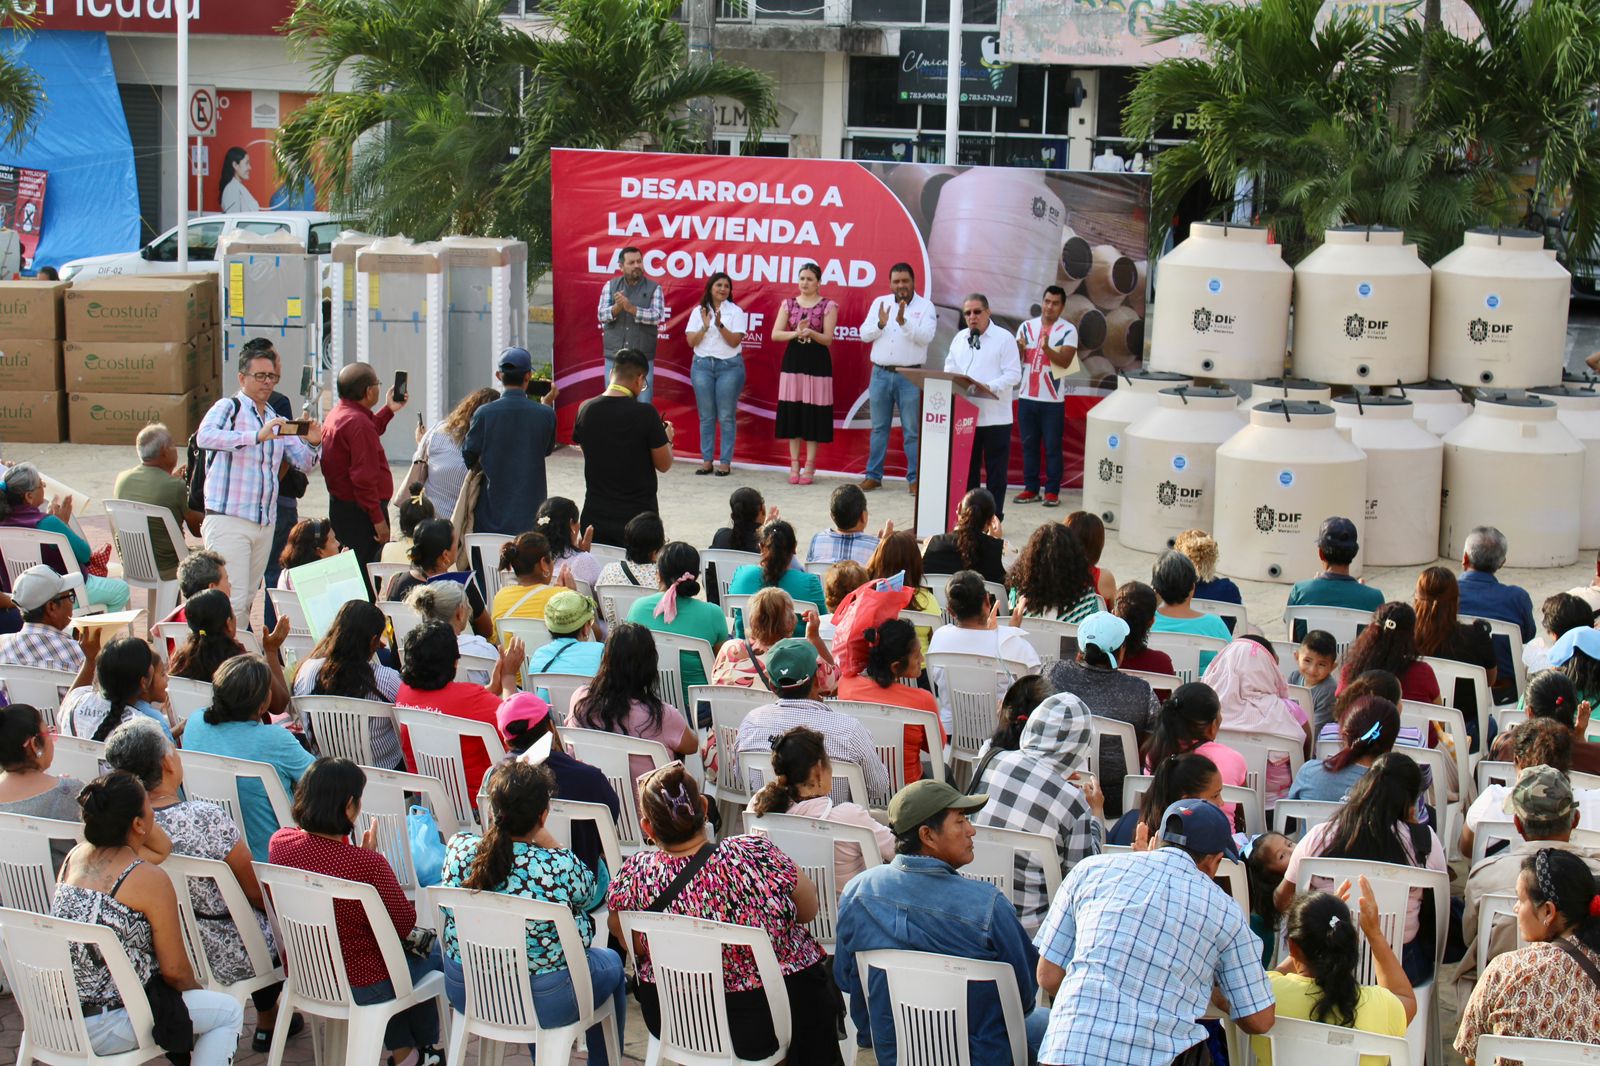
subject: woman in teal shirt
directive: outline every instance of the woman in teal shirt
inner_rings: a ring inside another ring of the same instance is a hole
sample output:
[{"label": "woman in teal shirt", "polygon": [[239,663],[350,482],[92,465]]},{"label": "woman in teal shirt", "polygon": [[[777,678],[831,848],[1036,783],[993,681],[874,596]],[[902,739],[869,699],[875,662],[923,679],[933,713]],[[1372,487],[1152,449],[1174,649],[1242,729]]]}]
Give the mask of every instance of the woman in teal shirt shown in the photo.
[{"label": "woman in teal shirt", "polygon": [[[1232,633],[1221,617],[1194,610],[1191,604],[1198,581],[1197,572],[1192,562],[1183,554],[1170,549],[1161,553],[1152,569],[1152,585],[1161,600],[1151,629],[1151,633],[1177,633],[1217,638],[1225,642],[1231,641]],[[1199,656],[1199,668],[1202,674],[1216,653],[1205,650]]]},{"label": "woman in teal shirt", "polygon": [[[797,551],[797,539],[793,528],[786,520],[772,520],[762,526],[757,536],[761,559],[760,565],[748,564],[737,568],[730,581],[728,591],[729,595],[751,595],[767,587],[778,587],[788,593],[797,605],[808,601],[815,606],[819,617],[829,613],[820,576],[801,569],[794,569],[790,567]],[[743,637],[743,618],[737,617],[734,636]],[[794,635],[801,638],[805,635],[803,623],[797,622]]]},{"label": "woman in teal shirt", "polygon": [[[682,541],[665,544],[657,559],[658,579],[663,591],[634,602],[626,620],[638,623],[653,631],[674,633],[708,640],[713,654],[729,637],[726,618],[721,609],[695,597],[702,591],[698,579],[701,571],[700,558],[696,548]],[[690,652],[680,652],[680,670],[684,686],[682,706],[691,706],[688,697],[688,687],[708,684],[707,675],[698,655]]]},{"label": "woman in teal shirt", "polygon": [[[271,673],[264,660],[257,655],[239,655],[224,662],[214,674],[213,704],[202,713],[187,718],[183,736],[184,750],[268,763],[276,770],[286,793],[292,796],[298,781],[315,760],[285,727],[264,722],[271,698]],[[242,779],[237,782],[246,841],[256,862],[267,862],[269,837],[280,827],[264,788],[256,779]]]},{"label": "woman in teal shirt", "polygon": [[[20,463],[7,470],[0,487],[0,525],[36,529],[65,536],[80,569],[88,564],[93,554],[90,544],[67,525],[72,509],[71,498],[52,504],[48,510],[43,509],[45,490],[42,476],[32,464]],[[84,573],[85,587],[89,603],[103,606],[110,612],[120,611],[126,607],[130,596],[129,586],[121,580],[95,576]],[[65,572],[65,560],[50,564]]]}]

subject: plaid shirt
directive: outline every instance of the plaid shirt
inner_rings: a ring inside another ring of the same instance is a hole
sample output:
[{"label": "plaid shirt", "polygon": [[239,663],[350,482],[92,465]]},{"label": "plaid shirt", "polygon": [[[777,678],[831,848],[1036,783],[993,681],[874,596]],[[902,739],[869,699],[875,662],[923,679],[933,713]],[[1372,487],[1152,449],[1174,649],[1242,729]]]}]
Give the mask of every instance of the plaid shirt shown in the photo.
[{"label": "plaid shirt", "polygon": [[[633,317],[641,324],[658,324],[664,316],[664,299],[662,287],[658,283],[654,289],[650,307],[639,307]],[[608,282],[602,289],[598,305],[598,319],[601,324],[607,324],[613,321],[615,314],[613,306],[614,292],[612,285]]]},{"label": "plaid shirt", "polygon": [[[1086,857],[1099,854],[1105,837],[1102,821],[1092,813],[1079,788],[1065,780],[1074,770],[1087,769],[1089,752],[1094,739],[1089,708],[1075,696],[1057,693],[1044,701],[1029,716],[1016,751],[993,751],[984,766],[979,783],[972,791],[989,795],[989,804],[974,813],[974,823],[1053,836],[1062,870],[1069,870]],[[1042,869],[1020,851],[1014,861],[1013,900],[1024,928],[1030,936],[1036,934],[1050,904]]]},{"label": "plaid shirt", "polygon": [[84,664],[85,654],[80,644],[63,632],[47,625],[25,622],[19,632],[0,636],[0,663],[23,666],[48,668],[76,673]]},{"label": "plaid shirt", "polygon": [[815,700],[778,700],[772,704],[752,710],[741,723],[736,739],[736,751],[771,752],[770,736],[783,733],[795,726],[804,725],[822,733],[826,752],[830,759],[857,763],[861,768],[873,807],[887,805],[890,787],[887,769],[878,756],[870,735],[860,722]]},{"label": "plaid shirt", "polygon": [[1034,940],[1042,957],[1067,971],[1057,993],[1038,1061],[1043,1064],[1094,1064],[1098,1066],[1165,1066],[1207,1036],[1198,1020],[1207,1010],[1213,985],[1219,986],[1237,1019],[1274,1005],[1273,991],[1260,962],[1261,946],[1240,907],[1178,848],[1165,847],[1153,852],[1095,857],[1074,868],[1055,897],[1043,929]]},{"label": "plaid shirt", "polygon": [[280,468],[284,459],[306,474],[315,468],[320,453],[298,436],[280,436],[262,443],[255,440],[261,429],[276,413],[268,406],[263,414],[242,390],[233,397],[217,401],[202,420],[195,434],[197,445],[216,454],[206,456],[205,512],[232,516],[269,527],[276,522]]},{"label": "plaid shirt", "polygon": [[852,560],[864,566],[868,563],[879,542],[878,536],[864,532],[844,533],[829,529],[814,535],[810,543],[807,558],[807,562]]}]

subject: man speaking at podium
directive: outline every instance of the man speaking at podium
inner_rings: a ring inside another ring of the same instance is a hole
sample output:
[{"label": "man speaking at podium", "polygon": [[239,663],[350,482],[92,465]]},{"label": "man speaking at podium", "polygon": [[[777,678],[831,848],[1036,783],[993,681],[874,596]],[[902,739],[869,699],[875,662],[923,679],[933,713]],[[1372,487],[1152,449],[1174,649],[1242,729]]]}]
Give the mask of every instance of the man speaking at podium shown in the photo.
[{"label": "man speaking at podium", "polygon": [[983,484],[994,498],[997,517],[1002,518],[1007,486],[1014,392],[1021,378],[1021,365],[1012,333],[992,322],[986,295],[975,293],[965,299],[962,312],[966,327],[954,337],[944,364],[944,371],[964,375],[986,387],[996,398],[990,399],[971,389],[968,397],[978,410],[966,491],[979,485],[980,468],[984,473]]}]

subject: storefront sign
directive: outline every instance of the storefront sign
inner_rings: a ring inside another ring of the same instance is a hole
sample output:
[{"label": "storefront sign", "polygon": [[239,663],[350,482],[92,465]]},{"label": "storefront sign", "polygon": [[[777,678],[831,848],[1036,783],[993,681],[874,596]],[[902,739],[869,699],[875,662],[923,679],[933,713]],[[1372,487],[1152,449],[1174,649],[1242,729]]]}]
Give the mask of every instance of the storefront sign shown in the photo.
[{"label": "storefront sign", "polygon": [[[40,29],[172,34],[184,0],[19,0],[16,6],[21,14],[32,16]],[[295,0],[188,0],[191,33],[203,35],[272,36],[292,12]]]},{"label": "storefront sign", "polygon": [[[917,290],[933,300],[939,324],[925,365],[940,370],[960,324],[959,303],[969,291],[986,291],[1001,327],[1013,331],[1051,285],[1062,283],[1063,248],[1070,242],[1111,246],[1136,259],[1144,258],[1149,178],[996,167],[959,167],[814,159],[738,158],[557,149],[552,153],[555,349],[560,425],[567,440],[579,405],[605,387],[602,338],[594,307],[602,285],[617,272],[618,252],[627,245],[642,249],[646,275],[662,286],[666,314],[657,334],[654,404],[678,427],[677,454],[698,457],[698,417],[684,326],[714,272],[726,272],[749,325],[742,345],[748,380],[738,403],[736,462],[783,467],[788,463],[787,442],[773,437],[784,344],[770,339],[780,307],[797,292],[801,265],[819,264],[822,294],[839,305],[830,357],[834,406],[834,440],[819,449],[819,466],[855,476],[863,472],[870,432],[870,344],[860,336],[873,300],[889,292],[889,268],[901,261],[914,267]],[[1105,382],[1075,377],[1068,386],[1065,461],[1073,485],[1081,468],[1084,414],[1101,396],[1112,375],[1109,363],[1096,372]],[[889,474],[905,473],[898,439],[891,441]]]},{"label": "storefront sign", "polygon": [[20,239],[25,268],[31,268],[44,223],[44,201],[48,174],[44,170],[0,164],[0,229],[10,229],[16,231]]},{"label": "storefront sign", "polygon": [[[970,105],[1015,106],[1017,97],[1017,72],[1013,63],[1000,61],[999,38],[993,33],[964,32],[962,41],[960,103]],[[948,58],[948,35],[943,31],[901,30],[900,37],[899,97],[902,102],[921,103],[944,103],[947,95]]]}]

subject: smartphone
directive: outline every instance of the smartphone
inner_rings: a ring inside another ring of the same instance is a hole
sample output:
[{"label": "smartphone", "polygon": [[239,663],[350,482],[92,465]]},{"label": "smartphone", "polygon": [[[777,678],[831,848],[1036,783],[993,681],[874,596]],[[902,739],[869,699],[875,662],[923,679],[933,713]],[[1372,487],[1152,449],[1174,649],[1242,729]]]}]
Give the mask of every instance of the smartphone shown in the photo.
[{"label": "smartphone", "polygon": [[310,419],[299,419],[297,420],[290,420],[285,423],[283,433],[287,435],[304,436],[307,434],[310,424]]},{"label": "smartphone", "polygon": [[396,399],[403,402],[408,399],[408,373],[405,371],[395,371],[392,393]]},{"label": "smartphone", "polygon": [[314,367],[307,365],[302,368],[300,387],[300,396],[310,398],[313,394],[315,382],[314,375]]}]

